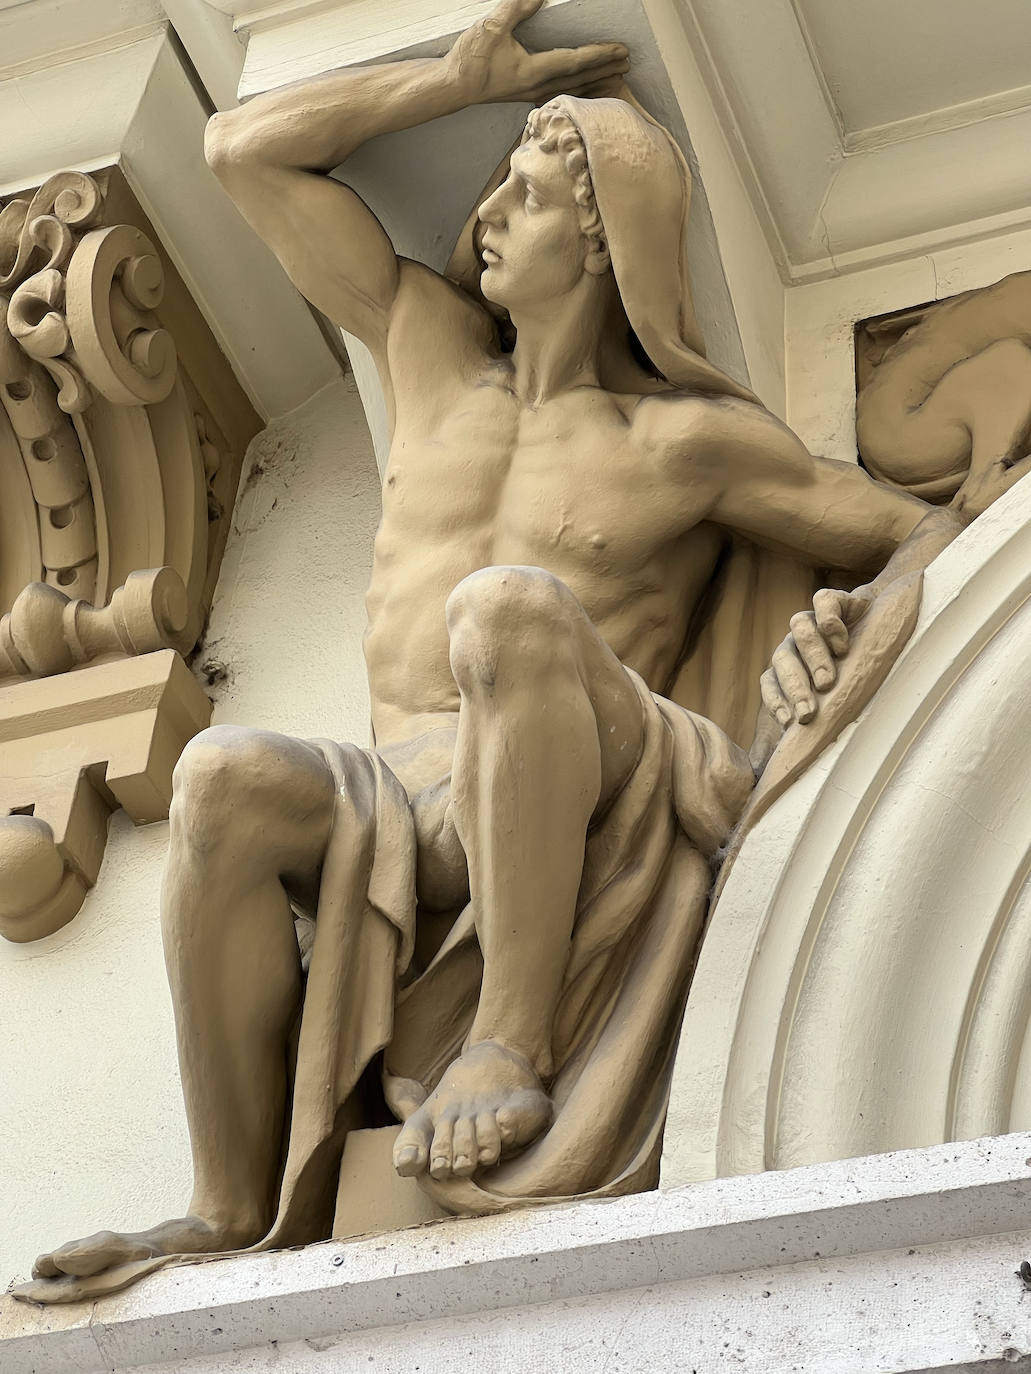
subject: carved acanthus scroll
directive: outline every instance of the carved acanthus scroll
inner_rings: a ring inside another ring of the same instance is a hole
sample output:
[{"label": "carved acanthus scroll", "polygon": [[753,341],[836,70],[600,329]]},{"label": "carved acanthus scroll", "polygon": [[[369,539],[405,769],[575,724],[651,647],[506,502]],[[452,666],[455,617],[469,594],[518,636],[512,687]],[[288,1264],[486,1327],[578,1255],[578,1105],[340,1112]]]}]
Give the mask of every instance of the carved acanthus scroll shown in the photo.
[{"label": "carved acanthus scroll", "polygon": [[[15,939],[37,939],[71,920],[98,874],[110,809],[122,804],[139,823],[165,815],[172,768],[185,741],[209,718],[210,704],[180,659],[163,651],[189,652],[198,640],[216,578],[244,449],[259,424],[201,316],[117,168],[90,174],[67,170],[0,207],[0,719],[6,722],[0,734],[0,933]],[[42,729],[40,711],[53,695],[56,721],[81,722],[70,735],[63,724]],[[136,762],[116,767],[130,740]],[[126,696],[118,683],[137,684]]]},{"label": "carved acanthus scroll", "polygon": [[163,270],[155,248],[146,235],[129,224],[90,229],[100,211],[103,199],[97,183],[83,173],[65,172],[50,178],[29,202],[11,201],[0,211],[0,253],[13,250],[13,262],[0,276],[0,290],[12,290],[8,312],[8,328],[28,356],[43,365],[59,386],[58,405],[70,415],[86,410],[92,399],[91,387],[113,402],[124,405],[152,404],[167,398],[176,377],[176,349],[170,335],[151,314],[160,303],[164,287]]}]

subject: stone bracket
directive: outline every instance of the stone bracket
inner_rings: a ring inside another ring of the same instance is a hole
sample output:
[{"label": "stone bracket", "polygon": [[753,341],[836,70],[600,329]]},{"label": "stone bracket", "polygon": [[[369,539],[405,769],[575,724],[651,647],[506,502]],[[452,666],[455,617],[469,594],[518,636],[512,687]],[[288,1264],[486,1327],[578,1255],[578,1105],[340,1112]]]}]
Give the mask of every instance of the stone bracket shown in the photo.
[{"label": "stone bracket", "polygon": [[100,663],[54,677],[0,688],[0,935],[22,943],[54,933],[76,916],[90,887],[96,882],[103,856],[110,812],[122,806],[137,825],[167,819],[173,768],[187,741],[208,724],[212,705],[180,656],[170,649],[116,662]]}]

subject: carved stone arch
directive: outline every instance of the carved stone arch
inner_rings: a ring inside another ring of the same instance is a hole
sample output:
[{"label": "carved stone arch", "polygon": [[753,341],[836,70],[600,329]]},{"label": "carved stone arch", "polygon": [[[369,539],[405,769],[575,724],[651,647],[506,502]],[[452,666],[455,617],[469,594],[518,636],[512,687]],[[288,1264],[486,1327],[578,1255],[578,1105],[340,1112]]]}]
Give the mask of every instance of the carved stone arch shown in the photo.
[{"label": "carved stone arch", "polygon": [[871,706],[827,754],[776,803],[746,839],[708,927],[687,1007],[670,1109],[665,1179],[670,1183],[794,1166],[1027,1129],[1031,1121],[1031,735],[1027,728],[1026,692],[1031,673],[1031,482],[1025,480],[976,521],[928,570],[923,608],[912,640]]},{"label": "carved stone arch", "polygon": [[110,809],[123,804],[140,823],[166,815],[172,767],[185,741],[207,721],[211,706],[179,658],[197,644],[214,588],[244,451],[259,425],[194,302],[117,168],[95,173],[63,172],[0,208],[0,932],[14,939],[38,939],[71,919],[98,873]]}]

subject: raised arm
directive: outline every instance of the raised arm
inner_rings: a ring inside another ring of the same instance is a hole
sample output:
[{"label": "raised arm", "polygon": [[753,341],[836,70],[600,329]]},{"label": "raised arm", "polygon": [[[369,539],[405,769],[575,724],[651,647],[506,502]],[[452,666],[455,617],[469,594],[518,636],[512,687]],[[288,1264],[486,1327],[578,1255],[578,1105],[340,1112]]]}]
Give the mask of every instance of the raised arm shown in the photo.
[{"label": "raised arm", "polygon": [[576,89],[627,68],[627,52],[621,45],[607,44],[530,54],[512,36],[513,27],[539,9],[544,0],[507,0],[462,34],[446,57],[345,70],[258,97],[242,107],[211,117],[204,146],[208,162],[248,221],[273,250],[299,290],[336,323],[364,340],[383,367],[389,321],[403,280],[399,262],[379,221],[353,191],[326,175],[371,137],[417,125],[476,103],[538,100],[560,89]]}]

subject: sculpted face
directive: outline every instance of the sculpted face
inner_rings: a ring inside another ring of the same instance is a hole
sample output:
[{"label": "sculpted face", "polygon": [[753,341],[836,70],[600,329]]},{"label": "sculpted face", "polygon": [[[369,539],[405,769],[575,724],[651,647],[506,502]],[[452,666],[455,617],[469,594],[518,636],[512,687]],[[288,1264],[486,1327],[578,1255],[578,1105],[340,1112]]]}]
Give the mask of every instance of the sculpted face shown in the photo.
[{"label": "sculpted face", "polygon": [[582,212],[574,198],[574,181],[560,152],[545,152],[533,137],[513,152],[508,177],[477,211],[484,228],[481,234],[481,253],[485,265],[480,286],[485,298],[510,310],[554,301],[574,288],[586,272],[597,271],[597,251],[583,231]]}]

